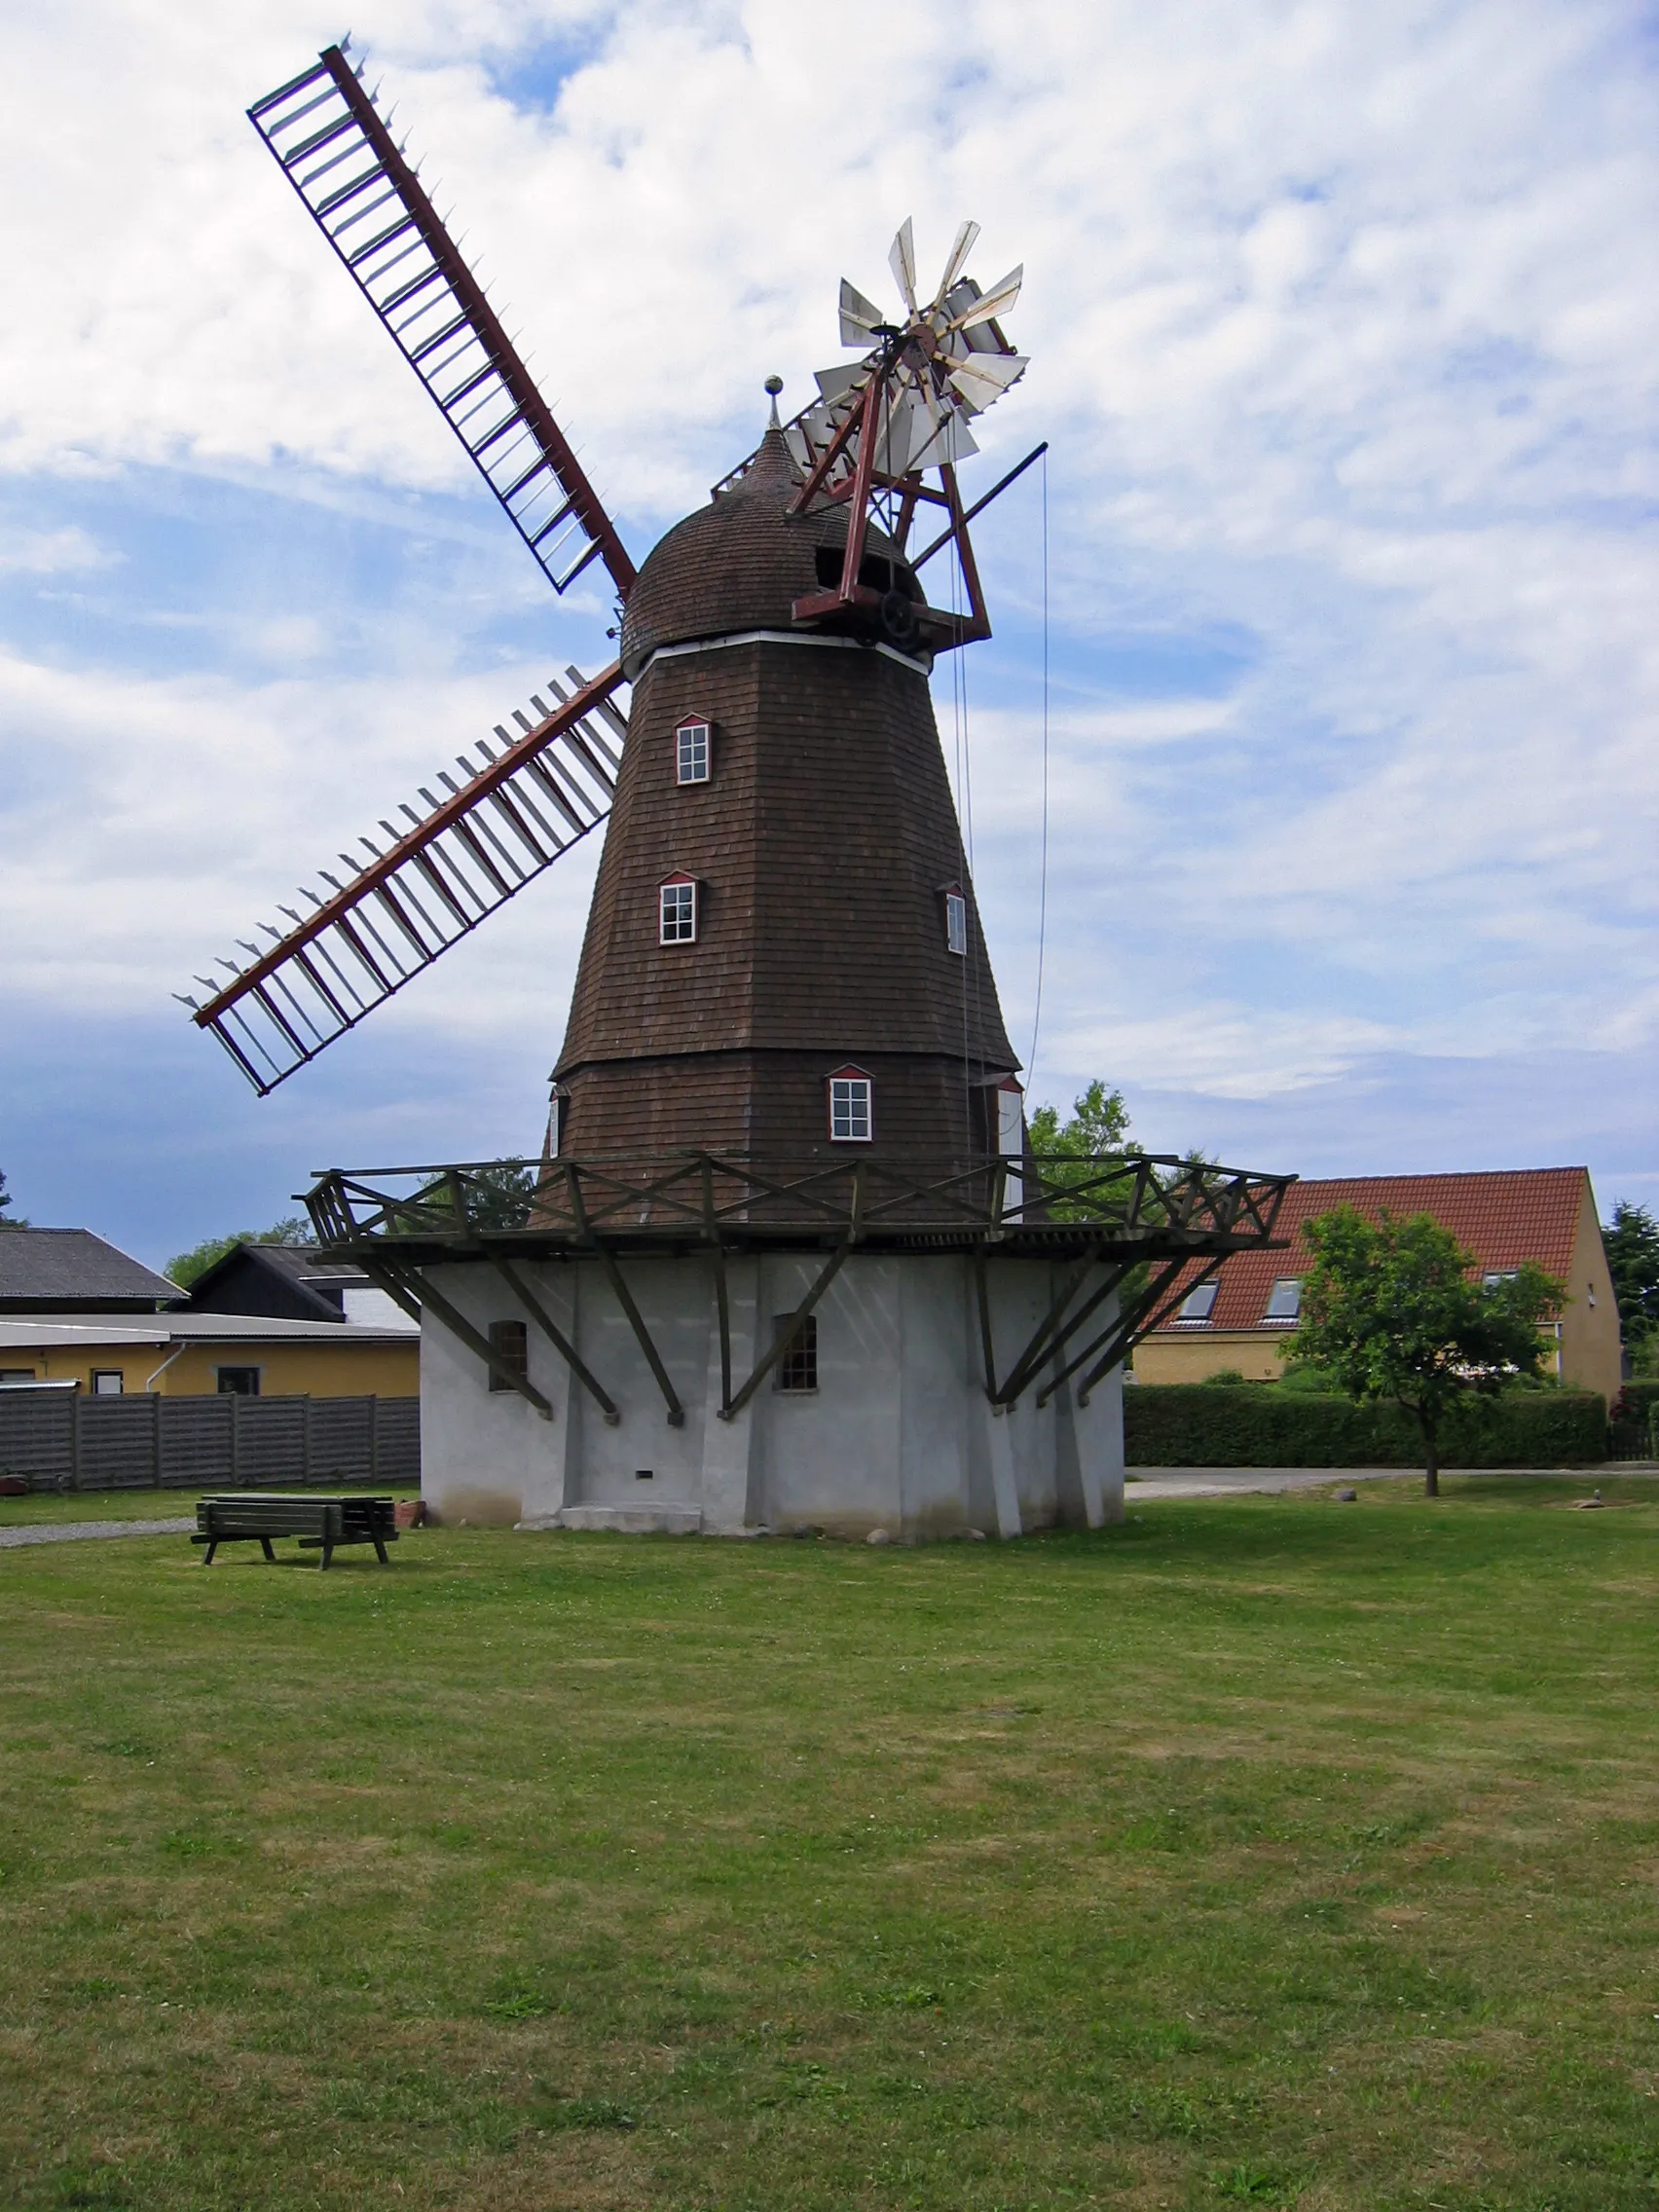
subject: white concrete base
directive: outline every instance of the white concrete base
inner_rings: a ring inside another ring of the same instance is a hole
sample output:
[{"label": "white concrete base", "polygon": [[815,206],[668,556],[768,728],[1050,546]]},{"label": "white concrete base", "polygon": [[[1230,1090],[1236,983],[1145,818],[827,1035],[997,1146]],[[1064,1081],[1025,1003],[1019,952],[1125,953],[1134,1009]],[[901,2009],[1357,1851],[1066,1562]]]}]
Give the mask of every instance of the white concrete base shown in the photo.
[{"label": "white concrete base", "polygon": [[632,1510],[618,1506],[567,1506],[558,1515],[527,1525],[538,1527],[560,1526],[567,1529],[626,1533],[697,1534],[702,1530],[701,1509],[668,1507],[652,1510]]},{"label": "white concrete base", "polygon": [[[684,1410],[677,1426],[600,1265],[593,1261],[519,1263],[534,1293],[621,1411],[613,1426],[498,1274],[484,1262],[450,1263],[429,1272],[434,1287],[481,1331],[503,1319],[528,1323],[531,1379],[553,1407],[547,1419],[512,1390],[491,1390],[483,1364],[427,1309],[422,1340],[423,1492],[436,1519],[645,1532],[741,1534],[762,1529],[916,1541],[980,1532],[1007,1537],[1052,1526],[1094,1527],[1123,1517],[1122,1371],[1114,1371],[1081,1407],[1065,1384],[1040,1409],[1031,1389],[1008,1413],[993,1411],[985,1391],[978,1309],[971,1263],[962,1257],[854,1255],[818,1305],[818,1390],[785,1393],[769,1379],[737,1416],[722,1419],[719,1325],[712,1261],[696,1256],[625,1262],[624,1274]],[[826,1256],[808,1253],[728,1261],[733,1386],[740,1385],[818,1275]],[[997,1261],[988,1270],[997,1373],[1005,1378],[1050,1308],[1060,1271],[1044,1262]],[[1088,1326],[1098,1332],[1115,1309],[1108,1302]]]}]

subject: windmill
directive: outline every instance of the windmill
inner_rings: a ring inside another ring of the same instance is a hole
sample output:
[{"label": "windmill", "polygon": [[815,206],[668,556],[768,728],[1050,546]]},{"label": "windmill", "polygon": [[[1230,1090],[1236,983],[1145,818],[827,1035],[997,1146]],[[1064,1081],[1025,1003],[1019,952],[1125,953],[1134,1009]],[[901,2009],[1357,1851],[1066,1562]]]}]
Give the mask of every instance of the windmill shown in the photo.
[{"label": "windmill", "polygon": [[[957,480],[978,419],[1025,371],[1002,325],[1019,298],[1019,269],[984,290],[967,271],[977,228],[964,223],[925,302],[908,220],[889,256],[900,305],[890,315],[843,281],[839,336],[856,357],[817,373],[817,397],[786,423],[775,407],[759,445],[638,567],[342,43],[248,112],[292,187],[447,421],[558,594],[602,564],[619,605],[617,658],[590,677],[571,666],[349,851],[185,1004],[264,1093],[317,1055],[604,822],[608,823],[539,1167],[519,1190],[493,1165],[328,1173],[307,1198],[319,1235],[422,1317],[424,1485],[439,1510],[566,1525],[739,1530],[794,1524],[898,1535],[1101,1520],[1122,1507],[1121,1361],[1168,1311],[1178,1275],[1269,1237],[1285,1179],[1160,1161],[1034,1161],[928,688],[935,659],[991,634],[968,525],[1046,449],[1040,446],[969,505]],[[932,605],[918,571],[948,551],[951,606]]]}]

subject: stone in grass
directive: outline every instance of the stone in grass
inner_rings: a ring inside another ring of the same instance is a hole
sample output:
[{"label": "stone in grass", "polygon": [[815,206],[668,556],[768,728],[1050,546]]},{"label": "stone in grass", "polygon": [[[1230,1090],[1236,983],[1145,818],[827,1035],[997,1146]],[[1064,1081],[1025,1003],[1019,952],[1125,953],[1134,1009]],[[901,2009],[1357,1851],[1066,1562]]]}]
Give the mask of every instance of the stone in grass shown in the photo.
[{"label": "stone in grass", "polygon": [[1336,1490],[1335,1498],[1336,1502],[1357,1502],[1357,1491],[1349,1486]]},{"label": "stone in grass", "polygon": [[891,1532],[884,1529],[877,1528],[869,1531],[866,1541],[869,1544],[879,1546],[891,1544],[894,1540]]}]

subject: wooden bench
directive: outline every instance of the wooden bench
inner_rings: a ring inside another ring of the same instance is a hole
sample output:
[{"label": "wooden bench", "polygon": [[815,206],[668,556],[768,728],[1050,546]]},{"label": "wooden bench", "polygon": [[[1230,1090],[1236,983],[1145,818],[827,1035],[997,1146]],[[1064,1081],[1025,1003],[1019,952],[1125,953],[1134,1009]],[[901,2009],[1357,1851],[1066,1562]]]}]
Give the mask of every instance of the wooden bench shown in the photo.
[{"label": "wooden bench", "polygon": [[197,1503],[197,1530],[190,1541],[206,1547],[202,1564],[210,1565],[221,1542],[259,1541],[267,1561],[274,1561],[273,1536],[294,1536],[304,1548],[321,1549],[321,1568],[328,1568],[335,1549],[343,1545],[373,1542],[380,1564],[387,1564],[386,1544],[398,1538],[392,1497],[351,1497],[242,1493],[205,1496]]}]

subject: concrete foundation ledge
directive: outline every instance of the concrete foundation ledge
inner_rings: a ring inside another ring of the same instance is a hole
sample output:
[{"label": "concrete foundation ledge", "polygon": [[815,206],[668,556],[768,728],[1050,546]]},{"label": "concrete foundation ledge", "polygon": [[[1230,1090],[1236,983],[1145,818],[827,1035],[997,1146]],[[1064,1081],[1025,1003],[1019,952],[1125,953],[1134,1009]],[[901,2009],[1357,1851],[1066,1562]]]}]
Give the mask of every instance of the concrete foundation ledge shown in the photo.
[{"label": "concrete foundation ledge", "polygon": [[628,1508],[593,1505],[570,1506],[535,1526],[563,1528],[574,1530],[608,1531],[634,1534],[696,1535],[702,1531],[702,1514],[700,1508],[672,1506]]}]

